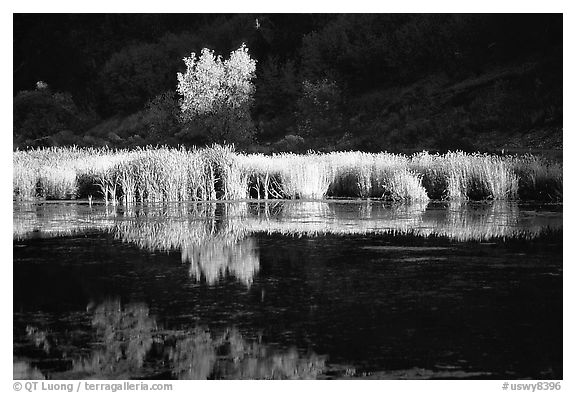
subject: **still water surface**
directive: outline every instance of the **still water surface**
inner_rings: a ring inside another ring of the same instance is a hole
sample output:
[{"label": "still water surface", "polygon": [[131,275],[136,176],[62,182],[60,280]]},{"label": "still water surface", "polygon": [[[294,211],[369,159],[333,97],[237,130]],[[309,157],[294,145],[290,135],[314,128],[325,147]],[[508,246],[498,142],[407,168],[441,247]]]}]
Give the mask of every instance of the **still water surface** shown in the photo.
[{"label": "still water surface", "polygon": [[110,207],[80,203],[14,203],[13,228],[14,262],[14,377],[33,379],[127,378],[178,379],[231,378],[490,378],[562,378],[562,206],[506,203],[436,203],[404,205],[348,201],[315,202],[281,201],[275,202],[194,203],[150,206]]}]

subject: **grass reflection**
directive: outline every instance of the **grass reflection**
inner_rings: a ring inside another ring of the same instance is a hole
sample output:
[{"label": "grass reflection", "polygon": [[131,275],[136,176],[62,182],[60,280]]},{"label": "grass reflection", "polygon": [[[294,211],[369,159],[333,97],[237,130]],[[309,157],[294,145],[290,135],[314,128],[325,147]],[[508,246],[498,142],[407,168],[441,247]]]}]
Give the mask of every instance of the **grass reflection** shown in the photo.
[{"label": "grass reflection", "polygon": [[115,209],[102,206],[91,208],[86,204],[70,203],[47,203],[47,204],[28,202],[13,203],[13,236],[14,240],[21,240],[32,238],[70,236],[81,234],[91,231],[109,229],[113,224],[113,220],[117,213]]},{"label": "grass reflection", "polygon": [[168,251],[195,250],[194,246],[210,243],[234,244],[254,233],[280,234],[294,236],[374,234],[398,234],[420,236],[440,236],[459,241],[481,241],[493,238],[534,238],[547,229],[562,229],[562,212],[538,212],[511,202],[469,203],[456,201],[440,203],[388,204],[377,202],[331,202],[271,201],[265,202],[204,203],[154,205],[137,205],[126,207],[110,207],[73,204],[15,204],[13,220],[14,225],[13,236],[16,241],[34,237],[68,236],[91,230],[109,230],[119,239],[151,251]]},{"label": "grass reflection", "polygon": [[534,239],[549,232],[562,229],[562,212],[538,212],[511,202],[471,203],[459,202],[399,204],[387,204],[380,202],[330,202],[278,201],[246,202],[228,203],[187,203],[144,205],[132,205],[127,207],[93,206],[74,204],[38,203],[16,204],[14,208],[14,240],[21,240],[36,237],[69,236],[96,230],[108,231],[117,239],[153,252],[180,252],[183,263],[189,264],[190,277],[198,281],[205,280],[210,286],[229,275],[249,287],[260,268],[257,243],[250,235],[265,233],[293,236],[352,235],[403,235],[423,237],[436,236],[458,241],[488,241],[496,239]]}]

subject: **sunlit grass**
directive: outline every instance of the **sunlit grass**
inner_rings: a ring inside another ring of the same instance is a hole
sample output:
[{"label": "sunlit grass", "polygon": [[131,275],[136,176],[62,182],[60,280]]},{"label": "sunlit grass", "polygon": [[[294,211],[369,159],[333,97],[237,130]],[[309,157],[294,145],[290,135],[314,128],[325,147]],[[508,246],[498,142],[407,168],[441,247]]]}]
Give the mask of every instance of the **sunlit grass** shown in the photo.
[{"label": "sunlit grass", "polygon": [[[462,199],[481,200],[489,199],[498,200],[518,200],[519,175],[515,169],[520,166],[520,161],[517,157],[507,156],[503,157],[485,154],[469,154],[461,152],[450,152],[443,155],[433,155],[423,152],[413,156],[409,166],[418,173],[422,174],[424,186],[431,197],[435,199],[464,200]],[[546,171],[545,163],[541,161],[542,169]]]},{"label": "sunlit grass", "polygon": [[30,200],[38,198],[59,200],[92,197],[101,199],[111,205],[151,202],[203,201],[257,199],[322,199],[328,197],[366,198],[406,202],[425,201],[429,199],[450,200],[562,200],[562,166],[531,155],[517,156],[500,156],[474,153],[450,152],[442,155],[423,152],[410,156],[387,153],[337,152],[324,154],[312,152],[300,155],[289,153],[271,155],[238,153],[230,146],[215,145],[202,149],[169,148],[163,147],[126,150],[65,148],[52,148],[13,152],[13,197],[17,200]]}]

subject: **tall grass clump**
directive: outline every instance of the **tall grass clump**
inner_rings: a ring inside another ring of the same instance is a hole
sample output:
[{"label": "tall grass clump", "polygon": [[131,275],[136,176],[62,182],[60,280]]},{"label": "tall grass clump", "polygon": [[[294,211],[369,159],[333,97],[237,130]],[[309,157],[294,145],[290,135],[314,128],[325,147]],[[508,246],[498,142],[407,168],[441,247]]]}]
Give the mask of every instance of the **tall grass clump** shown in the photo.
[{"label": "tall grass clump", "polygon": [[519,179],[511,163],[512,157],[502,157],[478,153],[470,154],[459,152],[449,152],[443,155],[436,154],[432,155],[426,152],[413,155],[410,164],[411,168],[422,175],[422,182],[428,194],[435,199],[462,200],[482,200],[486,199],[501,200],[517,200]]},{"label": "tall grass clump", "polygon": [[332,178],[329,190],[329,196],[342,197],[352,196],[364,198],[377,198],[396,201],[426,201],[428,197],[421,183],[421,177],[408,168],[409,160],[407,156],[384,153],[375,154],[358,152],[338,152],[327,155],[330,163]]},{"label": "tall grass clump", "polygon": [[248,187],[250,196],[259,199],[284,198],[293,199],[321,199],[325,197],[330,184],[330,169],[324,155],[312,152],[302,155],[287,153],[277,154],[270,156],[259,154],[245,155],[240,157],[240,165],[248,180]]},{"label": "tall grass clump", "polygon": [[514,173],[519,177],[519,188],[518,190],[519,198],[523,200],[545,200],[558,201],[562,200],[563,192],[563,175],[562,166],[558,163],[554,163],[539,157],[528,155],[523,155],[512,162]]},{"label": "tall grass clump", "polygon": [[13,168],[13,198],[20,200],[32,200],[36,195],[37,173],[40,170],[27,160],[18,166],[17,166],[15,161]]},{"label": "tall grass clump", "polygon": [[249,197],[257,199],[281,199],[290,197],[283,188],[282,169],[281,162],[274,156],[268,156],[261,154],[251,154],[249,155],[239,155],[238,158],[240,169],[246,178],[247,184],[247,192]]},{"label": "tall grass clump", "polygon": [[287,196],[293,199],[297,198],[304,199],[321,199],[325,197],[330,184],[330,169],[327,162],[322,155],[312,152],[310,152],[304,155],[290,154],[283,154],[273,157],[277,161],[280,168],[280,177],[282,189]]},{"label": "tall grass clump", "polygon": [[332,181],[329,190],[329,195],[337,197],[345,195],[359,197],[370,197],[372,193],[372,171],[373,155],[369,153],[355,152],[338,152],[330,154]]},{"label": "tall grass clump", "polygon": [[148,202],[152,203],[161,202],[198,200],[237,199],[242,198],[245,187],[242,187],[239,173],[232,148],[215,146],[211,148],[187,150],[183,148],[173,149],[163,147],[153,149],[149,148],[138,149],[95,172],[94,178],[100,189],[100,193],[106,202],[117,203]]},{"label": "tall grass clump", "polygon": [[214,183],[214,192],[213,199],[229,200],[248,199],[248,175],[242,168],[238,156],[234,151],[234,146],[228,146],[212,145],[210,148],[202,150],[204,162],[208,169],[207,178],[208,182]]},{"label": "tall grass clump", "polygon": [[28,151],[16,151],[13,155],[13,194],[15,198],[27,200],[36,197],[48,199],[67,199],[74,198],[77,193],[76,170],[73,164],[86,155],[91,151],[74,148],[49,148],[47,149],[35,149]]}]

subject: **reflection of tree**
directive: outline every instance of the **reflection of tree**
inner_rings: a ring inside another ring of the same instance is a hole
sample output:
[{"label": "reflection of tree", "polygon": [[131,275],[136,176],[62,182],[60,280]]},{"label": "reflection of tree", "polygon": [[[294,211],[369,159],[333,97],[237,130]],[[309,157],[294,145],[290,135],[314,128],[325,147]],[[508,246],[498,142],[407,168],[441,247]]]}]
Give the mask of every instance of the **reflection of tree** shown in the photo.
[{"label": "reflection of tree", "polygon": [[[140,303],[133,303],[122,306],[119,300],[109,300],[95,308],[92,318],[92,325],[95,330],[96,348],[91,350],[88,355],[74,356],[71,360],[72,370],[46,375],[51,378],[62,379],[71,378],[124,379],[145,377],[156,371],[155,366],[168,367],[171,374],[179,379],[308,379],[317,377],[324,372],[326,358],[312,353],[301,355],[296,349],[282,350],[273,348],[257,340],[246,340],[236,328],[227,329],[220,333],[199,327],[183,330],[163,330],[158,328],[155,318],[150,315],[147,305]],[[14,361],[14,375],[31,379],[45,378],[42,372],[25,361]],[[34,334],[28,337],[38,346],[48,339],[48,334],[34,327]],[[60,349],[78,344],[60,340],[53,351],[66,359],[66,351]],[[38,337],[42,338],[39,345]]]},{"label": "reflection of tree", "polygon": [[44,375],[35,367],[31,366],[28,362],[24,361],[13,361],[13,379],[22,380],[34,380],[45,379]]},{"label": "reflection of tree", "polygon": [[184,209],[187,205],[179,204],[169,205],[157,210],[144,209],[136,213],[132,213],[132,219],[119,222],[114,229],[116,236],[124,241],[136,244],[140,247],[152,251],[160,251],[180,250],[182,254],[182,262],[190,264],[190,275],[198,281],[203,277],[209,285],[213,285],[228,275],[232,276],[249,287],[259,269],[259,260],[256,243],[253,239],[245,238],[246,232],[240,224],[247,211],[247,203],[210,204],[190,204],[188,209]]},{"label": "reflection of tree", "polygon": [[237,331],[230,331],[227,336],[229,352],[227,356],[220,359],[215,368],[215,377],[226,379],[315,379],[324,372],[325,368],[326,357],[311,353],[302,357],[295,348],[285,351],[275,351],[266,346],[259,343],[247,344]]},{"label": "reflection of tree", "polygon": [[149,316],[148,307],[144,304],[129,304],[122,308],[119,300],[105,302],[96,308],[91,324],[96,328],[97,334],[101,339],[103,348],[95,350],[90,357],[74,362],[74,372],[86,373],[105,378],[127,378],[138,372],[142,368],[145,358],[153,343],[153,334],[157,330],[155,320]]},{"label": "reflection of tree", "polygon": [[45,331],[43,331],[31,326],[26,326],[26,333],[28,337],[34,344],[37,348],[41,348],[46,354],[50,354],[51,345],[47,335]]},{"label": "reflection of tree", "polygon": [[184,338],[178,341],[175,347],[170,353],[170,358],[174,363],[173,372],[178,379],[204,379],[208,378],[223,379],[315,379],[325,370],[325,357],[312,354],[302,357],[295,348],[287,351],[275,351],[260,342],[247,342],[236,329],[230,329],[220,336],[212,337],[210,332],[199,329],[195,329]]},{"label": "reflection of tree", "polygon": [[211,241],[201,244],[189,244],[182,247],[182,261],[190,264],[190,275],[194,278],[199,281],[203,275],[208,285],[213,285],[217,283],[219,279],[229,275],[234,277],[247,286],[251,285],[254,277],[259,269],[259,259],[256,242],[249,238],[229,245],[225,242]]},{"label": "reflection of tree", "polygon": [[173,363],[172,372],[179,379],[205,379],[209,378],[216,362],[216,350],[215,352],[216,343],[212,338],[210,332],[197,328],[189,333],[178,339],[174,348],[169,350],[169,358]]}]

